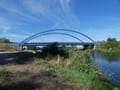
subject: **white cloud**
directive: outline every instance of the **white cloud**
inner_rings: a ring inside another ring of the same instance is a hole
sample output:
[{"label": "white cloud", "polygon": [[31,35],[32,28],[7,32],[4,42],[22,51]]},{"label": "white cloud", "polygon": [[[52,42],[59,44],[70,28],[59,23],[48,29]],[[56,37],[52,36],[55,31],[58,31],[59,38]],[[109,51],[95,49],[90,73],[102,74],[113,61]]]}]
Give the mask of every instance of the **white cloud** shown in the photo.
[{"label": "white cloud", "polygon": [[[11,13],[14,17],[15,15],[17,20],[18,18],[17,24],[20,25],[24,25],[26,20],[26,23],[35,23],[42,22],[40,23],[44,22],[45,18],[52,22],[53,24],[54,26],[54,24],[60,22],[58,23],[62,25],[66,26],[64,25],[71,27],[79,23],[79,21],[76,15],[72,12],[71,8],[70,3],[72,0],[17,0],[17,2],[16,2],[12,0],[1,0],[0,3],[0,8],[4,9],[5,10],[9,12],[7,13]],[[23,23],[21,24],[20,20],[23,20]]]},{"label": "white cloud", "polygon": [[8,11],[10,13],[12,13],[17,16],[19,15],[19,19],[20,18],[26,21],[32,20],[35,21],[33,20],[37,21],[39,19],[31,15],[27,12],[26,12],[24,7],[23,7],[19,1],[19,0],[18,1],[19,4],[17,4],[11,0],[11,2],[8,0],[1,0],[0,3],[0,8],[1,8]]},{"label": "white cloud", "polygon": [[[22,30],[21,32],[28,35],[32,35],[32,29],[31,31],[25,30],[25,31],[19,26],[23,26],[31,24],[35,24],[40,22],[41,23],[46,22],[48,21],[49,23],[50,21],[53,26],[50,28],[74,28],[79,24],[79,20],[75,14],[73,12],[71,8],[70,4],[72,0],[16,0],[18,1],[10,0],[0,0],[0,7],[3,11],[4,9],[6,13],[3,14],[3,12],[0,12],[0,30],[3,31],[1,32],[6,34],[4,36],[14,37],[19,38],[21,37],[22,39],[21,35],[16,36],[15,34],[9,34],[10,30],[13,31],[17,30],[16,32],[20,30]],[[10,16],[5,15],[7,13]],[[13,29],[16,28],[18,29]]]},{"label": "white cloud", "polygon": [[69,23],[70,25],[68,26],[73,26],[74,28],[74,26],[76,27],[81,24],[80,23],[78,16],[77,18],[77,14],[76,16],[74,12],[73,14],[72,7],[71,8],[70,4],[72,0],[60,0],[60,3],[62,8],[64,12],[66,17],[68,18],[68,22],[71,22]]},{"label": "white cloud", "polygon": [[34,34],[34,33],[23,30],[20,30],[21,32],[25,34],[30,35],[30,36]]},{"label": "white cloud", "polygon": [[70,9],[70,5],[69,7],[70,0],[60,0],[60,2],[61,6],[65,13],[67,9],[68,12]]},{"label": "white cloud", "polygon": [[10,27],[2,26],[0,26],[0,28],[2,31],[2,33],[7,33],[9,31]]},{"label": "white cloud", "polygon": [[11,39],[11,41],[20,42],[29,36],[21,34],[12,33],[8,33],[6,34],[0,34],[0,37],[5,37],[9,39]]},{"label": "white cloud", "polygon": [[8,31],[9,29],[10,31],[10,27],[4,18],[0,18],[0,32],[3,33],[7,33]]},{"label": "white cloud", "polygon": [[47,18],[49,20],[53,22],[55,22],[61,20],[62,14],[64,12],[60,11],[62,10],[59,6],[55,5],[58,3],[54,2],[57,0],[51,0],[53,1],[49,0],[43,0],[45,1],[41,0],[24,0],[26,1],[22,2],[23,4],[27,9],[27,10],[37,17],[38,17],[41,19],[43,18],[40,18],[41,17]]}]

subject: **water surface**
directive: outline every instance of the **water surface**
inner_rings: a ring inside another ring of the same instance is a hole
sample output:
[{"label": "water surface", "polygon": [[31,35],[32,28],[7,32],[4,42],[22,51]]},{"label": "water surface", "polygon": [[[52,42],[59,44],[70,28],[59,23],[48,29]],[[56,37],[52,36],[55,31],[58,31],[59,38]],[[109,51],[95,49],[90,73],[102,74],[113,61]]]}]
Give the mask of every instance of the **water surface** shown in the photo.
[{"label": "water surface", "polygon": [[110,78],[110,82],[115,85],[120,85],[120,53],[112,53],[108,54],[98,53],[94,53],[93,56],[95,60],[98,64],[100,67],[102,73],[106,76]]}]

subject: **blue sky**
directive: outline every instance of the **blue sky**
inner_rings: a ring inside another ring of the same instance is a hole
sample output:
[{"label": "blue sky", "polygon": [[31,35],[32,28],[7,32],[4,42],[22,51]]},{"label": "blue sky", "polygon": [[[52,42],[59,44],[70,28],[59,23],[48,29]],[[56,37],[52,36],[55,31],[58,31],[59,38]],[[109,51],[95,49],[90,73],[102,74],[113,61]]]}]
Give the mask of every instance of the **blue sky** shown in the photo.
[{"label": "blue sky", "polygon": [[[105,40],[109,37],[114,37],[118,39],[116,40],[120,40],[120,0],[0,0],[0,37],[6,37],[10,40],[19,42],[23,40],[27,37],[37,33],[43,31],[51,29],[62,29],[60,28],[76,30],[89,36],[96,41],[99,40]],[[54,36],[54,40],[59,39],[61,38],[55,37]],[[66,37],[62,37],[61,40],[65,38]],[[45,40],[49,39],[47,37]],[[50,40],[53,39],[52,37]]]}]

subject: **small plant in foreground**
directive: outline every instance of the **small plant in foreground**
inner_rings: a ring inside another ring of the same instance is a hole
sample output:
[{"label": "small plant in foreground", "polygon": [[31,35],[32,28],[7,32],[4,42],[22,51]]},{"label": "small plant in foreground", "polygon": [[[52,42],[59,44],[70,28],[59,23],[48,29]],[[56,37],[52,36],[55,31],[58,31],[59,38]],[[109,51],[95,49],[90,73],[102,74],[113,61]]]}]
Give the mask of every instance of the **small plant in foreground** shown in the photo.
[{"label": "small plant in foreground", "polygon": [[0,69],[0,79],[2,80],[6,80],[10,77],[12,76],[11,73],[3,69]]}]

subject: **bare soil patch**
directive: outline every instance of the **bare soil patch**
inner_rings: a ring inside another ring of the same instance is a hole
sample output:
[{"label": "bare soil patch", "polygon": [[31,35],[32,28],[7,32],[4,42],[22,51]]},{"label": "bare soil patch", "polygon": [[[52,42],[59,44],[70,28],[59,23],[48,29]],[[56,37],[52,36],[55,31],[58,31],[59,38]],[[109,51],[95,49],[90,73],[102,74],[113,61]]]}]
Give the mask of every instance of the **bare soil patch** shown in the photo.
[{"label": "bare soil patch", "polygon": [[69,81],[65,81],[56,73],[50,72],[48,69],[41,65],[37,65],[34,63],[30,63],[32,64],[10,64],[0,67],[1,68],[7,70],[13,74],[13,77],[9,78],[10,79],[6,81],[8,82],[0,82],[0,90],[88,90],[84,88]]},{"label": "bare soil patch", "polygon": [[5,44],[0,44],[0,52],[6,52],[10,51],[8,52],[13,51],[11,52],[17,51],[16,48],[13,47],[9,45]]}]

